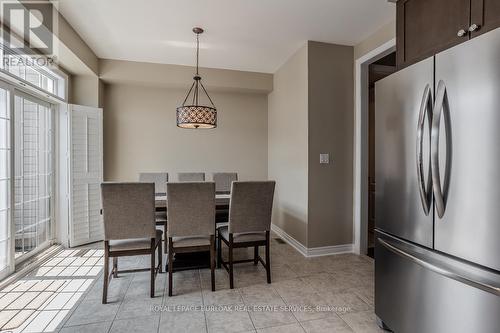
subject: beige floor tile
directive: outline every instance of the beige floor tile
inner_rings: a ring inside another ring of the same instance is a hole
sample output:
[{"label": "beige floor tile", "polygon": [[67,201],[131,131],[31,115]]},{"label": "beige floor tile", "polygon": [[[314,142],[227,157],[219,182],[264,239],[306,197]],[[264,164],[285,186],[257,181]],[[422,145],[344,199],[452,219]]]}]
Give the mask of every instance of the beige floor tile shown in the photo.
[{"label": "beige floor tile", "polygon": [[300,324],[287,324],[289,325],[278,326],[261,329],[256,330],[259,333],[303,333],[305,332],[301,326]]},{"label": "beige floor tile", "polygon": [[347,291],[355,294],[368,304],[373,307],[374,307],[375,296],[374,293],[374,286],[368,285],[363,285],[365,286],[360,286],[356,288],[352,288]]},{"label": "beige floor tile", "polygon": [[276,326],[281,326],[287,324],[298,323],[291,311],[285,311],[281,310],[281,307],[267,306],[263,306],[261,311],[249,311],[250,316],[253,323],[254,327],[258,329]]},{"label": "beige floor tile", "polygon": [[[215,270],[215,280],[216,290],[229,289],[229,275],[225,269],[221,268]],[[207,290],[211,290],[211,274],[209,269],[201,269],[200,272],[201,285],[202,289]]]},{"label": "beige floor tile", "polygon": [[148,298],[141,298],[137,299],[133,298],[126,298],[121,304],[116,316],[116,319],[123,319],[141,317],[147,317],[153,315],[152,309],[156,306],[160,306],[162,303],[162,297],[150,298],[148,295]]},{"label": "beige floor tile", "polygon": [[223,290],[217,290],[213,292],[210,290],[203,290],[203,305],[221,305],[240,304],[244,304],[239,290],[237,289],[225,289]]},{"label": "beige floor tile", "polygon": [[308,284],[299,278],[293,279],[281,281],[271,284],[274,288],[282,298],[286,301],[290,298],[294,298],[298,296],[309,295],[315,292],[313,288]]},{"label": "beige floor tile", "polygon": [[334,307],[337,313],[354,312],[366,311],[372,308],[354,293],[323,293],[321,295],[328,305]]},{"label": "beige floor tile", "polygon": [[[121,302],[125,296],[132,279],[132,275],[125,275],[120,277],[112,279],[108,287],[108,302],[111,303]],[[85,297],[86,300],[98,300],[102,299],[103,282],[101,277],[91,286]]]},{"label": "beige floor tile", "polygon": [[300,322],[317,319],[323,318],[331,315],[332,311],[328,307],[328,303],[318,294],[313,292],[313,294],[291,297],[287,299],[287,305],[289,305],[296,319]]},{"label": "beige floor tile", "polygon": [[309,321],[301,323],[302,326],[307,333],[353,333],[353,330],[339,317],[335,314],[328,316],[328,317],[316,320]]},{"label": "beige floor tile", "polygon": [[220,333],[239,332],[250,331],[255,329],[250,318],[249,313],[245,311],[240,311],[230,310],[228,311],[219,311],[207,312],[205,313],[207,321],[208,331],[211,333]]},{"label": "beige floor tile", "polygon": [[101,304],[101,300],[85,300],[78,305],[78,306],[66,323],[65,326],[74,326],[107,321],[111,321],[114,319],[117,312],[119,308],[120,303],[115,303]]},{"label": "beige floor tile", "polygon": [[112,323],[111,321],[106,321],[108,322],[102,322],[85,325],[74,326],[68,327],[64,327],[58,332],[61,333],[107,333],[109,330]]},{"label": "beige floor tile", "polygon": [[34,333],[43,332],[45,329],[52,321],[57,315],[59,311],[55,310],[44,310],[42,311],[37,311],[34,317],[29,323],[29,324],[24,327],[22,331],[24,333]]},{"label": "beige floor tile", "polygon": [[159,315],[154,316],[144,317],[139,318],[127,319],[114,320],[109,332],[112,333],[133,332],[136,333],[144,333],[157,332],[159,325]]},{"label": "beige floor tile", "polygon": [[20,331],[26,326],[30,323],[30,321],[38,315],[38,312],[37,312],[33,310],[21,310],[6,324],[4,325],[2,329],[7,330]]},{"label": "beige floor tile", "polygon": [[289,265],[285,264],[275,265],[277,264],[272,263],[271,266],[271,270],[272,282],[276,282],[284,280],[293,279],[297,278],[298,276],[290,267]]},{"label": "beige floor tile", "polygon": [[0,329],[6,325],[19,311],[17,310],[4,310],[0,311]]},{"label": "beige floor tile", "polygon": [[341,318],[357,333],[380,333],[387,332],[378,327],[376,321],[376,317],[373,311],[364,311],[364,312],[341,314]]},{"label": "beige floor tile", "polygon": [[172,305],[193,306],[199,306],[203,305],[203,300],[202,293],[201,289],[195,290],[179,290],[174,287],[173,289],[172,296],[168,296],[168,293],[165,295],[163,305]]},{"label": "beige floor tile", "polygon": [[3,294],[2,298],[0,298],[0,310],[3,310],[22,295],[22,292],[9,292]]},{"label": "beige floor tile", "polygon": [[206,332],[206,325],[205,316],[203,312],[199,311],[177,311],[175,312],[162,312],[161,315],[159,331],[162,332],[177,332],[181,333],[202,332]]},{"label": "beige floor tile", "polygon": [[6,308],[6,309],[19,310],[26,308],[26,306],[36,298],[40,293],[38,292],[24,292],[24,293],[11,302]]},{"label": "beige floor tile", "polygon": [[284,303],[281,297],[274,288],[272,284],[260,284],[242,288],[240,290],[243,300],[246,305],[283,305]]},{"label": "beige floor tile", "polygon": [[321,293],[327,291],[331,291],[335,289],[339,288],[339,282],[335,278],[333,274],[323,272],[321,273],[313,274],[302,277],[301,280],[308,284],[313,288],[315,292]]}]

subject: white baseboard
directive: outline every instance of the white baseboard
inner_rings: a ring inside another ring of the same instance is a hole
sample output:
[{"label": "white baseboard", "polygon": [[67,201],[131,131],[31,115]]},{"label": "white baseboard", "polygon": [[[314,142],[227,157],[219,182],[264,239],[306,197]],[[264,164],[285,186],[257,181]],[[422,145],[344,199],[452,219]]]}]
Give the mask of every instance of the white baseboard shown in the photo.
[{"label": "white baseboard", "polygon": [[272,224],[270,229],[274,232],[287,243],[295,249],[305,257],[314,257],[331,255],[345,253],[353,253],[353,244],[347,244],[331,246],[308,248],[302,244],[276,225]]},{"label": "white baseboard", "polygon": [[353,244],[344,244],[342,245],[329,246],[321,247],[309,248],[307,253],[307,257],[314,257],[332,255],[346,253],[353,253]]},{"label": "white baseboard", "polygon": [[296,250],[304,256],[307,257],[307,248],[302,244],[277,226],[273,224],[271,224],[271,230],[275,233],[282,239]]}]

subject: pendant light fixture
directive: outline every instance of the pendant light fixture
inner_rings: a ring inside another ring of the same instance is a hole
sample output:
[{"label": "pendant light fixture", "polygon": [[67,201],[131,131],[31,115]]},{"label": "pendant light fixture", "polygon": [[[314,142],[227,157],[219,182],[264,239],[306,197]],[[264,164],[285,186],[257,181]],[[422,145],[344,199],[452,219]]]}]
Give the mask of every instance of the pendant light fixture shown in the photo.
[{"label": "pendant light fixture", "polygon": [[[196,73],[192,80],[194,80],[181,106],[176,108],[176,112],[177,126],[183,128],[195,129],[202,128],[208,129],[217,127],[217,111],[213,102],[201,81],[201,77],[199,74],[199,35],[205,31],[202,28],[196,27],[192,29],[196,36]],[[211,106],[200,104],[203,92]]]}]

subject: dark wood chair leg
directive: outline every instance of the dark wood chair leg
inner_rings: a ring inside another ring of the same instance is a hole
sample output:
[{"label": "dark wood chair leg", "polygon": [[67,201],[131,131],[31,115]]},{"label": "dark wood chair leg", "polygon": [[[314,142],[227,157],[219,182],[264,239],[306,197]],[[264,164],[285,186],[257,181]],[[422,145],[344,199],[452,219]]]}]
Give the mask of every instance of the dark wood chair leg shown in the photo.
[{"label": "dark wood chair leg", "polygon": [[155,253],[156,249],[155,245],[156,241],[154,238],[151,241],[151,265],[150,280],[151,278],[150,285],[150,297],[153,298],[155,293],[155,270],[156,266]]},{"label": "dark wood chair leg", "polygon": [[165,220],[164,229],[163,237],[164,243],[164,253],[166,254],[168,250],[167,239],[167,223]]},{"label": "dark wood chair leg", "polygon": [[118,277],[118,257],[113,257],[113,277],[116,278]]},{"label": "dark wood chair leg", "polygon": [[211,277],[211,285],[212,291],[215,291],[215,242],[214,235],[211,235],[210,240],[210,257]]},{"label": "dark wood chair leg", "polygon": [[159,273],[162,273],[163,270],[162,266],[163,266],[162,260],[163,262],[162,258],[163,260],[162,252],[163,254],[162,247],[162,240],[160,240],[160,242],[158,244],[158,265]]},{"label": "dark wood chair leg", "polygon": [[234,289],[234,285],[233,266],[233,235],[231,234],[229,234],[229,271],[230,285],[230,289]]},{"label": "dark wood chair leg", "polygon": [[269,231],[266,231],[266,244],[265,248],[266,264],[267,282],[267,283],[271,283],[271,276],[270,257],[270,236]]},{"label": "dark wood chair leg", "polygon": [[109,256],[108,243],[106,240],[104,244],[105,250],[104,258],[103,279],[103,287],[102,304],[107,304],[107,295],[109,279]]},{"label": "dark wood chair leg", "polygon": [[170,236],[168,239],[168,296],[172,296],[172,283],[173,265],[173,254],[172,239]]},{"label": "dark wood chair leg", "polygon": [[222,243],[220,234],[218,234],[217,241],[217,268],[221,268],[222,262]]},{"label": "dark wood chair leg", "polygon": [[254,265],[257,265],[258,263],[258,246],[255,246],[254,249]]}]

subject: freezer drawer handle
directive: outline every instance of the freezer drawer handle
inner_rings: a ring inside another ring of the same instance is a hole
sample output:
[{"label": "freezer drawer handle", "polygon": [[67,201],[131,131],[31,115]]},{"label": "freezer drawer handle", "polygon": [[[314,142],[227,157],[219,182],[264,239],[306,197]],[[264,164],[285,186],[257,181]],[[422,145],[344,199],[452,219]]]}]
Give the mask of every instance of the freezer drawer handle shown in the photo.
[{"label": "freezer drawer handle", "polygon": [[[450,113],[449,105],[445,83],[441,79],[438,84],[433,111],[431,134],[431,167],[433,190],[438,218],[442,218],[445,212],[446,206],[446,200],[448,196],[449,182],[451,170],[452,151]],[[439,161],[439,146],[440,124],[442,114],[444,119],[446,139],[446,160],[443,187],[441,181]]]},{"label": "freezer drawer handle", "polygon": [[427,185],[425,181],[425,174],[423,163],[424,163],[423,156],[423,147],[424,131],[426,123],[425,121],[426,115],[428,120],[429,134],[431,129],[432,107],[432,98],[429,83],[425,87],[421,103],[417,128],[417,135],[416,154],[419,191],[422,204],[425,215],[429,214],[432,198],[432,179],[430,167],[428,168]]},{"label": "freezer drawer handle", "polygon": [[499,296],[500,296],[500,286],[494,286],[488,283],[475,280],[451,271],[445,268],[437,266],[407,252],[399,248],[394,245],[390,244],[385,240],[377,237],[378,242],[382,245],[387,249],[396,254],[402,257],[410,260],[419,265],[436,273],[471,286],[493,294]]}]

